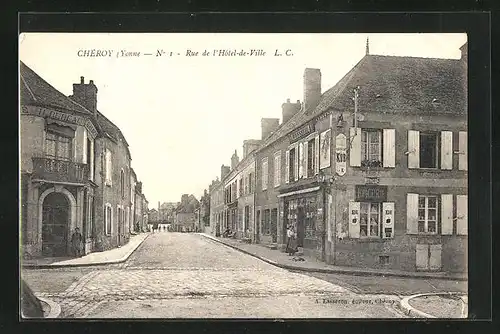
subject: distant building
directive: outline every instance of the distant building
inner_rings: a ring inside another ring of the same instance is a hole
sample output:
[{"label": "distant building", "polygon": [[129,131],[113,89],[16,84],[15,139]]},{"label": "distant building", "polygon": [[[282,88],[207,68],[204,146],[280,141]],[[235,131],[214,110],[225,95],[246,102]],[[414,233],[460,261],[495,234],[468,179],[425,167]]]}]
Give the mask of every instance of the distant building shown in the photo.
[{"label": "distant building", "polygon": [[196,224],[196,217],[195,213],[199,206],[199,202],[193,195],[183,194],[181,198],[181,203],[174,209],[175,216],[173,229],[178,232],[183,231],[194,231]]}]

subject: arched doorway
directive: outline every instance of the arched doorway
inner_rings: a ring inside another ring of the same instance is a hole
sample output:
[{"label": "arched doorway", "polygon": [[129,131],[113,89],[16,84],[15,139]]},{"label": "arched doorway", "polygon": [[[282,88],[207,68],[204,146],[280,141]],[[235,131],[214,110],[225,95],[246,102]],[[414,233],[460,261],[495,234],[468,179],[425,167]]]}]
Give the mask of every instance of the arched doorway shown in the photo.
[{"label": "arched doorway", "polygon": [[70,216],[70,204],[65,194],[58,192],[53,192],[48,194],[43,201],[42,216],[42,255],[45,256],[55,257],[68,255],[68,240]]}]

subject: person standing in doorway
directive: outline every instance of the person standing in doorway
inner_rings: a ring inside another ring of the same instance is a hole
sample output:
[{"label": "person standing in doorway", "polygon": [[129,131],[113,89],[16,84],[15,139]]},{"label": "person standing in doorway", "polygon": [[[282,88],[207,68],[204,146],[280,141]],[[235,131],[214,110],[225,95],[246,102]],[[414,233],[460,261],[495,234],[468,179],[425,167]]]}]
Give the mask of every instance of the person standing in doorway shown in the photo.
[{"label": "person standing in doorway", "polygon": [[83,238],[78,227],[76,227],[71,239],[72,246],[74,254],[76,257],[80,257],[82,256],[83,242]]},{"label": "person standing in doorway", "polygon": [[289,225],[287,229],[287,239],[288,237],[286,251],[290,256],[294,255],[297,250],[297,245],[296,234],[292,225]]}]

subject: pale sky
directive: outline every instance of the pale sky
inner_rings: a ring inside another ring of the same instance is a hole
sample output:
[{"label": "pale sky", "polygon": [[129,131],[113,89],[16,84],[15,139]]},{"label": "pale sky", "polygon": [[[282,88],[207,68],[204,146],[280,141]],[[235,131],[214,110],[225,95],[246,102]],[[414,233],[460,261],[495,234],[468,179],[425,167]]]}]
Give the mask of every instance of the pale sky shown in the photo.
[{"label": "pale sky", "polygon": [[[130,146],[132,164],[151,208],[156,208],[158,201],[178,202],[183,193],[192,194],[199,198],[212,180],[219,176],[221,164],[230,165],[230,157],[236,148],[241,160],[243,139],[261,139],[260,118],[281,118],[281,105],[288,98],[303,101],[303,72],[306,67],[319,68],[322,74],[322,93],[336,84],[365,54],[366,37],[369,37],[370,54],[459,59],[459,49],[467,40],[466,34],[256,34],[177,33],[165,34],[99,33],[27,33],[20,36],[20,59],[50,84],[66,95],[72,95],[72,84],[80,82],[80,76],[85,76],[85,83],[92,79],[98,88],[98,109],[121,129]],[[218,49],[239,50],[261,49],[266,52],[266,56],[201,56],[204,50],[211,52]],[[112,50],[113,57],[78,57],[78,50]],[[140,57],[115,57],[121,50],[141,52]],[[290,49],[294,56],[274,56],[276,48],[281,52]],[[187,49],[200,52],[198,56],[186,57]],[[154,56],[162,48],[165,54],[159,57]],[[170,58],[169,52],[181,53]],[[153,57],[141,54],[153,52]]]}]

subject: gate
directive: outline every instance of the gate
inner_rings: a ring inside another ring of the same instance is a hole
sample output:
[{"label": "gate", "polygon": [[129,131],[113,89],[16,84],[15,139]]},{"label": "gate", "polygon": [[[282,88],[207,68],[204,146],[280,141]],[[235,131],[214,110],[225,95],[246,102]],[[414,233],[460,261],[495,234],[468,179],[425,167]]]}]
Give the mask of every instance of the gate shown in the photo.
[{"label": "gate", "polygon": [[50,257],[59,257],[68,255],[69,202],[65,195],[61,193],[55,192],[46,196],[43,203],[42,220],[42,255]]}]

